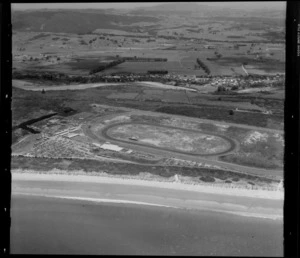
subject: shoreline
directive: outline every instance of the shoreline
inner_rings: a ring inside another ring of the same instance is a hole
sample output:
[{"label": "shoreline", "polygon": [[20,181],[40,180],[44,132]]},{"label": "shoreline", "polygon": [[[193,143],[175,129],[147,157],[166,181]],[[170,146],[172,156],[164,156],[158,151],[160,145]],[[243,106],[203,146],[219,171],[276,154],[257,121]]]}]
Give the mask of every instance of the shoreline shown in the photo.
[{"label": "shoreline", "polygon": [[284,200],[284,192],[281,190],[276,191],[255,189],[222,187],[217,185],[191,184],[173,181],[164,178],[144,177],[143,178],[139,175],[133,176],[110,175],[106,173],[91,173],[88,175],[82,171],[73,171],[69,174],[63,170],[56,169],[49,171],[36,171],[32,170],[12,169],[12,180],[29,180],[33,181],[38,180],[48,181],[81,182],[87,182],[109,184],[115,184],[130,185],[159,188],[169,189],[181,191],[188,191],[221,195],[240,196],[254,198],[277,200]]},{"label": "shoreline", "polygon": [[124,205],[131,204],[129,205],[147,206],[161,208],[167,208],[189,210],[196,210],[210,212],[224,213],[228,215],[232,215],[244,217],[263,219],[275,220],[283,220],[283,215],[276,213],[260,213],[257,209],[253,212],[237,210],[228,210],[224,208],[222,204],[216,205],[211,206],[209,201],[203,202],[204,206],[201,209],[176,206],[172,205],[167,205],[150,202],[134,201],[130,200],[118,199],[96,198],[75,196],[46,194],[26,193],[16,192],[12,195],[19,196],[27,196],[47,198],[51,198],[63,200],[80,201],[94,203],[98,203],[119,204]]}]

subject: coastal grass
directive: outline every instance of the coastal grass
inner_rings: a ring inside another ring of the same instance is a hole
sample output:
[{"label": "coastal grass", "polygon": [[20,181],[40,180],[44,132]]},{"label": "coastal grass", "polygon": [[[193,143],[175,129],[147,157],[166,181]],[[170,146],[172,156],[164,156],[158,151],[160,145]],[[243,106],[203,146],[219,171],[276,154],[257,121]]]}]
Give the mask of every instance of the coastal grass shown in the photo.
[{"label": "coastal grass", "polygon": [[212,178],[225,181],[230,180],[234,182],[243,181],[250,181],[256,184],[268,184],[279,183],[278,180],[261,177],[224,170],[207,168],[196,168],[177,166],[170,166],[148,165],[139,164],[117,163],[96,160],[80,159],[62,159],[40,158],[36,158],[20,156],[12,156],[11,169],[29,169],[39,171],[49,171],[55,169],[65,170],[69,172],[81,170],[88,174],[98,171],[113,175],[132,175],[136,176],[143,172],[164,178],[170,178],[176,175],[194,178],[199,181],[202,178]]}]

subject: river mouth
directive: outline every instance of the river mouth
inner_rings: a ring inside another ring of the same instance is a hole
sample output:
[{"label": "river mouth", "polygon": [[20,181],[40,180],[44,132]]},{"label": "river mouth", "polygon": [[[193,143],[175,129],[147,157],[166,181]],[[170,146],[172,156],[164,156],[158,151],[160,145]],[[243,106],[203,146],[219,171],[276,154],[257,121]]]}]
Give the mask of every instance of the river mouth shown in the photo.
[{"label": "river mouth", "polygon": [[190,155],[197,156],[220,155],[232,151],[235,147],[235,143],[230,139],[226,137],[214,134],[203,133],[203,132],[197,130],[185,129],[169,126],[148,124],[146,123],[119,123],[107,127],[100,132],[107,138],[107,139],[134,145],[138,145],[158,149]]}]

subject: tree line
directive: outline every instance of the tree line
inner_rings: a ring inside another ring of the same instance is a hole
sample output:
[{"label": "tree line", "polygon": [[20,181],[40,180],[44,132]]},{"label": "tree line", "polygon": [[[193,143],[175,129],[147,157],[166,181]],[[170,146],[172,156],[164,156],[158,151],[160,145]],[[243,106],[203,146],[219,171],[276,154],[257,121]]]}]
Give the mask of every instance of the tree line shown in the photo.
[{"label": "tree line", "polygon": [[211,72],[209,68],[208,68],[206,64],[204,64],[198,57],[196,60],[199,67],[203,69],[206,74],[209,75]]},{"label": "tree line", "polygon": [[106,69],[111,68],[124,62],[126,61],[122,58],[121,59],[115,60],[109,63],[104,64],[93,69],[88,73],[91,75],[97,73]]}]

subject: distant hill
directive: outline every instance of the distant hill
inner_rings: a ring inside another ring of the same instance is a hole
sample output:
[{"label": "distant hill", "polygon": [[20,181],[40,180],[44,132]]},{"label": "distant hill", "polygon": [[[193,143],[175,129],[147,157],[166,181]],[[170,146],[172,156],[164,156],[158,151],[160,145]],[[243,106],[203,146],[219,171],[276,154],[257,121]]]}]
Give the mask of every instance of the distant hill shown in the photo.
[{"label": "distant hill", "polygon": [[50,32],[63,33],[74,33],[83,34],[90,33],[97,29],[120,29],[131,32],[132,28],[128,25],[139,22],[157,22],[158,18],[143,16],[112,14],[103,10],[34,10],[28,11],[16,11],[12,13],[12,24],[13,30],[18,31]]},{"label": "distant hill", "polygon": [[[87,34],[99,29],[105,29],[120,30],[132,33],[137,31],[139,27],[138,23],[155,23],[159,27],[160,21],[164,19],[158,16],[176,15],[197,18],[204,18],[210,21],[215,21],[254,22],[271,24],[270,26],[283,23],[285,18],[284,11],[262,9],[254,11],[248,10],[234,10],[230,8],[223,8],[222,5],[218,6],[211,6],[189,2],[183,3],[175,3],[159,4],[154,6],[138,8],[132,10],[112,9],[100,9],[66,10],[58,9],[54,10],[44,9],[37,10],[15,11],[12,12],[12,25],[14,31],[50,32],[57,33],[66,33]],[[253,18],[258,16],[259,19]]]},{"label": "distant hill", "polygon": [[201,12],[201,13],[207,10],[211,11],[211,10],[215,9],[219,9],[217,8],[190,2],[185,3],[181,3],[180,2],[176,3],[171,3],[156,5],[151,7],[147,7],[137,8],[130,13],[153,13],[151,14],[158,13],[174,14],[178,13],[180,14],[187,13],[197,13]]},{"label": "distant hill", "polygon": [[182,15],[190,15],[204,17],[208,18],[221,17],[240,17],[249,16],[254,17],[277,18],[281,18],[285,16],[284,8],[274,6],[276,7],[272,8],[271,4],[269,8],[264,7],[259,9],[259,1],[257,5],[256,3],[257,9],[249,8],[250,9],[244,8],[243,4],[236,2],[236,4],[232,3],[229,5],[223,4],[211,6],[192,2],[187,2],[183,3],[178,1],[177,3],[173,3],[159,4],[154,6],[137,8],[131,11],[132,14],[141,15],[152,15],[154,16],[175,14]]},{"label": "distant hill", "polygon": [[143,9],[147,11],[157,11],[182,12],[193,12],[203,10],[203,8],[210,8],[204,5],[200,5],[195,3],[191,3],[187,2],[188,3],[183,3],[177,2],[179,3],[172,3],[162,4],[150,7],[143,8],[139,8],[139,9]]}]

